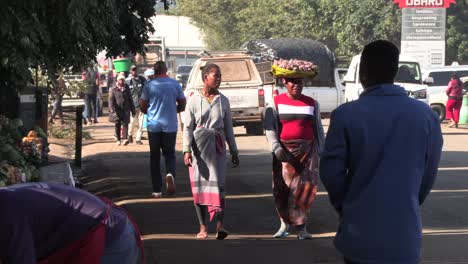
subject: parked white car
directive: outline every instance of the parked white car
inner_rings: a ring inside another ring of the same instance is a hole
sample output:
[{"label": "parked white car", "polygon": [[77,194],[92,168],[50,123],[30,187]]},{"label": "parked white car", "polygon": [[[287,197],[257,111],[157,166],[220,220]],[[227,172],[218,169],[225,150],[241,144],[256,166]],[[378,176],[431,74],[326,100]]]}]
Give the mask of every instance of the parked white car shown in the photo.
[{"label": "parked white car", "polygon": [[[395,78],[395,84],[402,86],[407,91],[409,96],[422,101],[427,102],[427,86],[423,82],[422,75],[419,62],[412,58],[404,56],[400,56],[399,63],[399,69],[396,77]],[[349,102],[358,99],[363,90],[362,84],[360,83],[359,76],[359,68],[361,55],[355,55],[353,58],[344,79],[345,85],[345,95],[344,102]]]},{"label": "parked white car", "polygon": [[[429,99],[429,103],[433,111],[437,113],[441,122],[446,119],[446,103],[448,99],[448,97],[445,92],[445,88],[442,92],[439,92],[430,94]],[[467,90],[468,92],[468,76],[460,78],[461,80],[464,84],[465,90]],[[445,85],[446,89],[447,85]]]},{"label": "parked white car", "polygon": [[425,81],[428,86],[427,91],[430,106],[438,115],[441,121],[445,120],[446,110],[447,94],[446,96],[445,91],[451,78],[451,74],[457,74],[458,77],[468,77],[468,65],[458,65],[456,66],[442,66],[432,67],[424,72]]}]

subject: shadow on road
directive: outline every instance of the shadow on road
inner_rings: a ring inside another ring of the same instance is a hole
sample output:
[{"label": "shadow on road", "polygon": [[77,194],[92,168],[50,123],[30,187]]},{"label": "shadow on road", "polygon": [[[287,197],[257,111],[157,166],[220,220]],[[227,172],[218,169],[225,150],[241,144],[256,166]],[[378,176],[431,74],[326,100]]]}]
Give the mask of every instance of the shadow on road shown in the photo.
[{"label": "shadow on road", "polygon": [[[142,232],[146,254],[147,263],[337,263],[341,263],[341,256],[334,249],[332,243],[338,220],[336,214],[330,205],[323,187],[319,185],[319,194],[311,210],[308,229],[316,238],[310,241],[297,241],[293,233],[290,238],[279,240],[272,239],[271,235],[277,230],[279,224],[271,194],[271,154],[265,149],[241,149],[240,154],[241,166],[237,168],[227,167],[227,195],[225,224],[230,233],[229,239],[220,242],[214,239],[214,225],[210,226],[210,237],[205,241],[196,240],[195,235],[199,229],[192,201],[187,169],[182,163],[182,153],[177,152],[177,196],[155,200],[150,197],[151,187],[148,152],[118,152],[100,153],[84,158],[84,164],[87,175],[81,179],[85,189],[96,194],[106,196],[121,204],[134,216]],[[468,161],[468,152],[460,151],[445,151],[443,155],[439,173],[434,189],[422,209],[424,227],[423,246],[423,263],[447,263],[465,258],[466,239],[468,239],[468,216],[465,212],[468,198],[468,167],[459,167]]]}]

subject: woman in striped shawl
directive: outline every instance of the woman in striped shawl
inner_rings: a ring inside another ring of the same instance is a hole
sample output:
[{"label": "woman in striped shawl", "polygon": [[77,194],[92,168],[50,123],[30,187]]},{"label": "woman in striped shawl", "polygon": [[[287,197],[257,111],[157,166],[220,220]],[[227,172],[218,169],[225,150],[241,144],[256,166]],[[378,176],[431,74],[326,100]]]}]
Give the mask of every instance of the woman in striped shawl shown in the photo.
[{"label": "woman in striped shawl", "polygon": [[204,87],[190,95],[185,111],[184,135],[183,140],[184,162],[189,168],[190,179],[196,212],[200,223],[200,230],[196,237],[201,239],[208,238],[207,225],[209,220],[216,218],[217,239],[222,240],[229,234],[223,227],[223,221],[225,201],[225,178],[226,150],[225,141],[229,146],[233,166],[239,166],[238,152],[233,131],[229,100],[218,91],[221,80],[221,70],[216,64],[208,64],[202,68],[202,79],[204,83]]},{"label": "woman in striped shawl", "polygon": [[[324,136],[320,115],[319,105],[316,100],[302,94],[303,84],[303,78],[281,78],[288,92],[274,97],[274,104],[265,111],[265,125],[267,140],[271,143],[273,155],[273,192],[277,211],[281,221],[281,227],[273,237],[280,238],[288,236],[288,231],[290,224],[296,228],[298,239],[310,239],[311,235],[306,230],[309,208],[304,208],[296,204],[298,199],[306,199],[311,202],[315,197],[317,191],[319,155]],[[301,197],[300,191],[306,188],[313,188],[313,194],[309,197]]]}]

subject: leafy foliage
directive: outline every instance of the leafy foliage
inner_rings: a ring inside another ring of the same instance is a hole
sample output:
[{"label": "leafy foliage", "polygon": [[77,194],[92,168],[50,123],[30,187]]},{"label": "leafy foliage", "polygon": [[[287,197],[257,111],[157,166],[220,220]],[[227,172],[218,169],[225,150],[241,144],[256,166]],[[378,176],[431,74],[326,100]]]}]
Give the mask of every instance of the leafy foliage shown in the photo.
[{"label": "leafy foliage", "polygon": [[447,30],[446,41],[447,47],[446,60],[447,64],[457,60],[460,64],[468,64],[468,0],[458,0],[456,4],[447,10]]},{"label": "leafy foliage", "polygon": [[212,49],[236,49],[240,46],[241,42],[239,38],[242,34],[239,24],[240,22],[236,14],[240,11],[247,7],[249,2],[255,2],[257,1],[241,0],[226,0],[204,1],[182,0],[177,0],[177,7],[180,13],[181,14],[192,18],[196,25],[201,28],[205,35],[205,43]]},{"label": "leafy foliage", "polygon": [[[390,0],[381,1],[371,0],[317,0],[313,1],[303,0],[280,1],[272,0],[258,0],[254,1],[236,0],[215,0],[207,1],[177,0],[177,14],[184,15],[190,17],[196,26],[200,27],[205,35],[205,41],[210,49],[235,49],[248,40],[259,38],[309,38],[322,41],[339,56],[349,57],[360,52],[365,44],[376,39],[387,39],[399,45],[401,37],[401,9]],[[448,9],[447,57],[450,61],[456,59],[461,62],[467,62],[468,55],[468,0],[458,0],[456,5]]]},{"label": "leafy foliage", "polygon": [[154,14],[155,0],[71,0],[67,1],[55,0],[41,1],[23,0],[5,2],[0,11],[1,20],[0,27],[0,59],[0,89],[10,88],[19,89],[32,81],[30,68],[38,66],[46,70],[49,80],[55,80],[54,74],[63,69],[70,70],[79,70],[94,61],[98,51],[103,50],[107,51],[108,56],[115,56],[124,53],[144,53],[144,44],[148,39],[148,32],[154,32],[150,19]]},{"label": "leafy foliage", "polygon": [[[51,124],[48,130],[48,136],[52,138],[63,139],[74,140],[76,136],[76,127],[74,123],[74,119],[71,119],[71,121],[66,119],[65,124]],[[82,134],[82,138],[87,140],[92,139],[91,133],[85,129],[83,129]]]}]

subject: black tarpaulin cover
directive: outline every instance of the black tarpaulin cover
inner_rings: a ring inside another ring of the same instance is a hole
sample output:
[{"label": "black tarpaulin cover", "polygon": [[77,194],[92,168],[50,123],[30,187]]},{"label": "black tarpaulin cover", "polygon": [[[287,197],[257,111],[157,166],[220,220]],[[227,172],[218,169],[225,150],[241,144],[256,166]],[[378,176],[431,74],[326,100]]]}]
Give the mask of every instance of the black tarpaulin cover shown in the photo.
[{"label": "black tarpaulin cover", "polygon": [[310,61],[318,65],[319,73],[317,77],[312,81],[314,86],[325,86],[332,87],[335,85],[334,80],[334,73],[335,59],[334,55],[325,44],[311,39],[287,38],[281,39],[261,39],[251,40],[243,44],[241,48],[246,49],[251,53],[255,62],[268,61],[272,61],[276,59],[296,59]]}]

